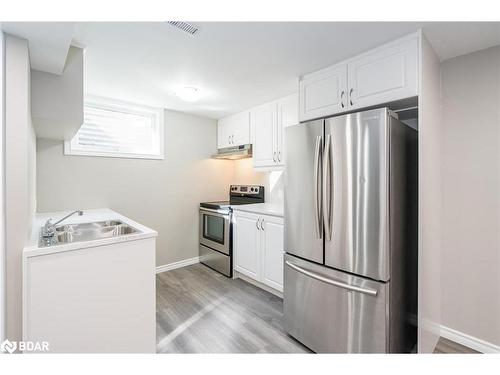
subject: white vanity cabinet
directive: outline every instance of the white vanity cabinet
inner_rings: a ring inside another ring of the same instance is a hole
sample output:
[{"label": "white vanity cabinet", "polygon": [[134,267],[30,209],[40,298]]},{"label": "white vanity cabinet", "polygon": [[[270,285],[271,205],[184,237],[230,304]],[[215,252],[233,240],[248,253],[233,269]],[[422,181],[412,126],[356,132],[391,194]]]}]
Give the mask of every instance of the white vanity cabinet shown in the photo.
[{"label": "white vanity cabinet", "polygon": [[319,118],[417,96],[418,92],[419,68],[419,34],[415,33],[382,46],[327,68],[302,76],[299,82],[299,114],[301,122],[313,119]]},{"label": "white vanity cabinet", "polygon": [[234,211],[235,221],[233,234],[234,268],[235,271],[269,287],[280,292],[283,292],[283,265],[284,243],[284,223],[282,217],[238,211]]}]

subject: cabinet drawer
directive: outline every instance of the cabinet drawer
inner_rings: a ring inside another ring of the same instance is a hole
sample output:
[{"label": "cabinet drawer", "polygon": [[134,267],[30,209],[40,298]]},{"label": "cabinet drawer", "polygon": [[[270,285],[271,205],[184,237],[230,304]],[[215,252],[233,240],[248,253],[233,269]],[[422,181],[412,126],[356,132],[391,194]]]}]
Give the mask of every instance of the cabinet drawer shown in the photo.
[{"label": "cabinet drawer", "polygon": [[389,285],[358,277],[286,255],[285,262],[284,317],[287,332],[314,351],[320,353],[386,353],[388,349],[386,304],[389,292]]}]

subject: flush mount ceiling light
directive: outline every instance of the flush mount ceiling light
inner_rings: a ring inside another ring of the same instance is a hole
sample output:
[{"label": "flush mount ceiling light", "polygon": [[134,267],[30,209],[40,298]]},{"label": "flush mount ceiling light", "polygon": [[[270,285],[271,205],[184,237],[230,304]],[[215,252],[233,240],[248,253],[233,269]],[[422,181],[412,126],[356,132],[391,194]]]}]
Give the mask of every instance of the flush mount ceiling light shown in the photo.
[{"label": "flush mount ceiling light", "polygon": [[199,100],[201,96],[201,93],[199,89],[194,87],[180,87],[175,93],[176,96],[183,100],[187,102],[195,102]]}]

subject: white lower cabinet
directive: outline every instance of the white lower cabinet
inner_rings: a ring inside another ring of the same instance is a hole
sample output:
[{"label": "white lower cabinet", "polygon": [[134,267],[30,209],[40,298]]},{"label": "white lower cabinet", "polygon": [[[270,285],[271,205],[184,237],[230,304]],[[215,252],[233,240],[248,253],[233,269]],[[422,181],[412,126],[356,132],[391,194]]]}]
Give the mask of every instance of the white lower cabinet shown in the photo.
[{"label": "white lower cabinet", "polygon": [[284,227],[283,218],[279,217],[236,211],[233,237],[234,265],[234,270],[252,279],[281,292],[283,291],[283,281]]},{"label": "white lower cabinet", "polygon": [[262,218],[263,222],[263,228],[261,240],[261,254],[263,255],[261,261],[261,282],[277,290],[282,291],[283,289],[283,271],[284,237],[284,226],[282,218],[268,216]]},{"label": "white lower cabinet", "polygon": [[259,261],[260,233],[257,227],[260,216],[248,213],[239,213],[236,215],[237,219],[234,229],[233,247],[235,264],[234,265],[235,270],[245,275],[254,279],[259,279]]},{"label": "white lower cabinet", "polygon": [[154,353],[156,349],[155,300],[155,255],[156,241],[154,237],[107,244],[98,243],[91,246],[89,242],[74,243],[90,246],[77,249],[58,250],[59,246],[47,247],[46,253],[34,250],[23,252],[23,342],[48,342],[50,353]]}]

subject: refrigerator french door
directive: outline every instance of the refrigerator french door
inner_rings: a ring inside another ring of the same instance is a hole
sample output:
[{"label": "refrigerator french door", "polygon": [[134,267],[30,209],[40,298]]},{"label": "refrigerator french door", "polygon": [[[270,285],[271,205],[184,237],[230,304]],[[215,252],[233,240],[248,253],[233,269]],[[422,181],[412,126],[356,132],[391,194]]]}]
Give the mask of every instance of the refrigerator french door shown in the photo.
[{"label": "refrigerator french door", "polygon": [[414,246],[416,239],[410,220],[416,211],[410,201],[415,198],[409,185],[415,182],[416,132],[396,119],[388,109],[384,108],[314,121],[286,129],[287,167],[285,174],[285,252],[284,307],[285,327],[290,334],[316,352],[353,353],[392,352],[406,351],[411,344],[405,323],[408,313],[408,302],[409,269],[412,265],[407,255]]}]

